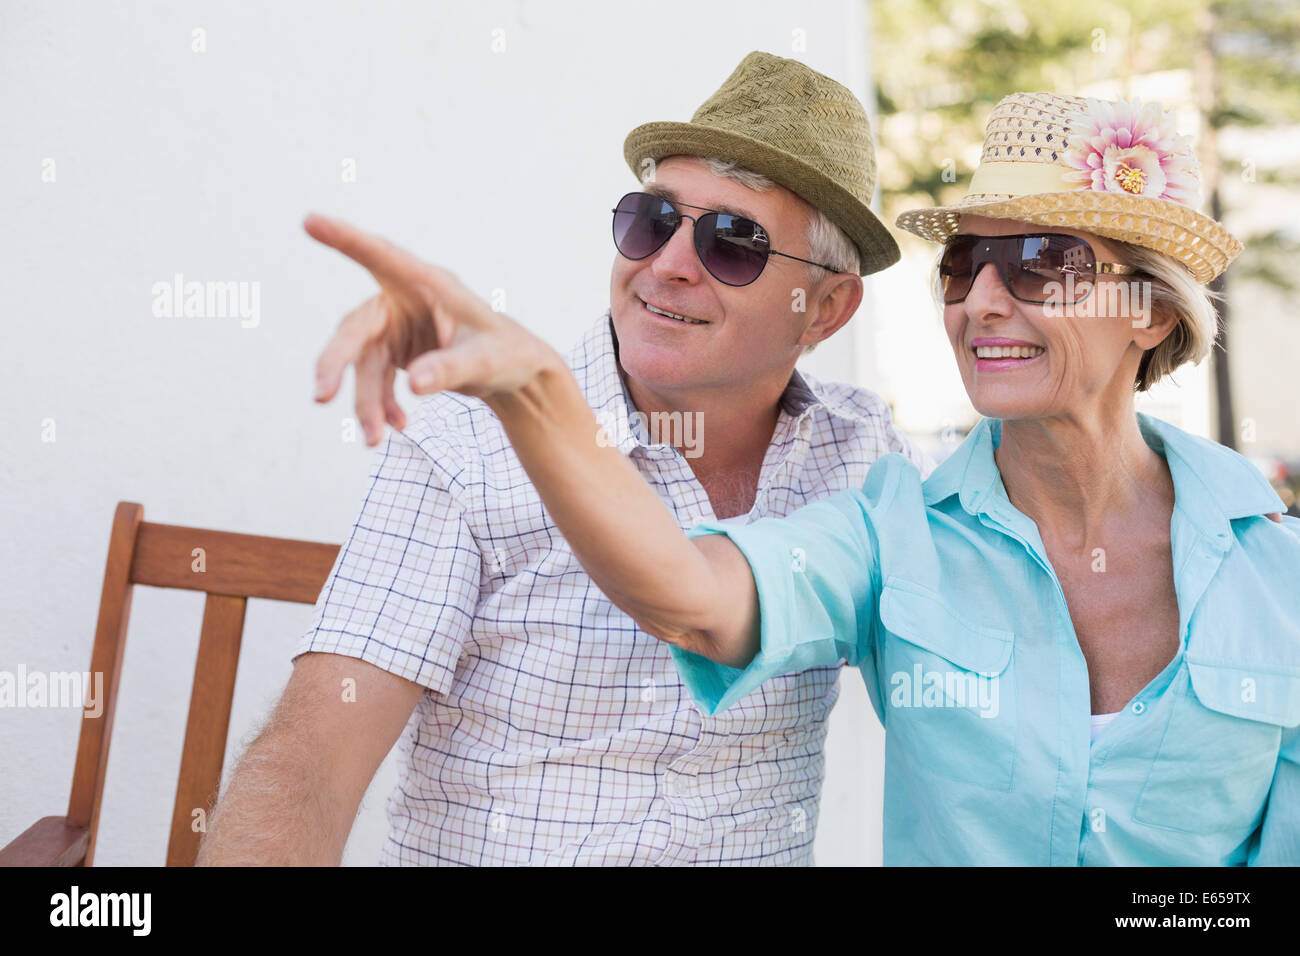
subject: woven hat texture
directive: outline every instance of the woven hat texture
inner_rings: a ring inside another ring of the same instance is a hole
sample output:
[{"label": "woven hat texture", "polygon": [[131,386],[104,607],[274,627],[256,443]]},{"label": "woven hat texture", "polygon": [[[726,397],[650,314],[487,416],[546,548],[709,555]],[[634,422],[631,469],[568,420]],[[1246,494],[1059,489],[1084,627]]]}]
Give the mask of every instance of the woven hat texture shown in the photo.
[{"label": "woven hat texture", "polygon": [[689,122],[654,122],[635,127],[624,141],[624,156],[633,173],[642,178],[659,160],[672,155],[713,156],[733,161],[782,185],[818,209],[847,234],[860,251],[860,275],[870,274],[897,262],[901,254],[893,237],[870,208],[876,177],[875,155],[868,118],[862,105],[848,88],[796,61],[756,50],[745,57],[719,89],[697,109]]},{"label": "woven hat texture", "polygon": [[1175,133],[1173,115],[1150,103],[1099,100],[1039,92],[1011,94],[997,103],[988,122],[982,156],[965,197],[953,205],[904,212],[896,219],[897,226],[931,241],[943,242],[956,233],[962,213],[1076,229],[1162,252],[1183,263],[1198,281],[1208,282],[1223,272],[1243,247],[1220,223],[1194,209],[1200,189],[1199,169],[1189,141]]}]

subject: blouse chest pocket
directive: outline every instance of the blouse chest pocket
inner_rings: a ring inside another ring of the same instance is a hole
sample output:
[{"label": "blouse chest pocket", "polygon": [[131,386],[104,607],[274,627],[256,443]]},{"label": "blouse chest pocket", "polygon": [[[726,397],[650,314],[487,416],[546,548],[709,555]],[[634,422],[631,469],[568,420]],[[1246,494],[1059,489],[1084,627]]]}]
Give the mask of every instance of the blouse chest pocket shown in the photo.
[{"label": "blouse chest pocket", "polygon": [[1283,729],[1300,725],[1300,673],[1263,669],[1240,663],[1187,657],[1186,672],[1166,692],[1174,695],[1169,717],[1145,783],[1135,804],[1134,819],[1152,827],[1194,834],[1234,833],[1233,840],[1244,839],[1252,832],[1268,795],[1275,770]]},{"label": "blouse chest pocket", "polygon": [[915,583],[892,577],[885,580],[878,611],[885,630],[878,645],[880,693],[885,706],[887,747],[895,759],[905,758],[909,768],[989,789],[1005,791],[1011,789],[1017,736],[1017,705],[1010,666],[1014,632],[963,619],[943,596]]}]

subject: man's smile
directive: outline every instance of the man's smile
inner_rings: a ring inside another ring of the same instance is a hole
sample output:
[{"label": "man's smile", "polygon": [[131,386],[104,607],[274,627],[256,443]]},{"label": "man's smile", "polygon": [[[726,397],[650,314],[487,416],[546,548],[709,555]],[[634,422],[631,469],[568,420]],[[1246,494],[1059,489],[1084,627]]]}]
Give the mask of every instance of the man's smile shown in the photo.
[{"label": "man's smile", "polygon": [[681,323],[698,325],[701,324],[710,324],[705,320],[698,319],[657,306],[651,304],[639,298],[645,310],[652,314],[677,321]]}]

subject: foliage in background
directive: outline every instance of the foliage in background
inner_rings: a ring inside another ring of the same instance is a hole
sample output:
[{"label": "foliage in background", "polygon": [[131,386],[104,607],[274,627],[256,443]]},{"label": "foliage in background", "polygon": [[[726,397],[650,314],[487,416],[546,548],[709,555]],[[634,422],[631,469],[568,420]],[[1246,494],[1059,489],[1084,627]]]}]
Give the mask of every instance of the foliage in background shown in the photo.
[{"label": "foliage in background", "polygon": [[1012,92],[1042,90],[1070,93],[1099,80],[1190,66],[1195,47],[1194,16],[1201,3],[1196,0],[1163,0],[1139,5],[1105,0],[1083,3],[964,0],[903,0],[873,4],[874,69],[880,116],[881,185],[887,221],[905,207],[954,201],[961,196],[978,160],[985,122],[995,102]]}]

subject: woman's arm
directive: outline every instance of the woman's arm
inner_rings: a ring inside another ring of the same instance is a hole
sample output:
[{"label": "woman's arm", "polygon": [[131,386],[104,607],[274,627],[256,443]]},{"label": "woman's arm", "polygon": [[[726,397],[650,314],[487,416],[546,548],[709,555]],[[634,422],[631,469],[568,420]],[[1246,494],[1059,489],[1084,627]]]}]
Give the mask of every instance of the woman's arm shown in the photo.
[{"label": "woman's arm", "polygon": [[384,418],[400,429],[406,420],[390,391],[396,368],[406,368],[412,391],[420,395],[448,389],[482,399],[495,411],[550,515],[586,571],[606,595],[648,633],[683,650],[735,668],[747,665],[759,650],[757,587],[743,553],[722,534],[691,540],[633,466],[604,435],[575,380],[556,351],[505,315],[494,311],[449,272],[337,220],[312,215],[303,225],[311,236],[364,266],[380,284],[380,293],[347,316],[317,362],[317,401],[327,401],[336,393],[345,369],[356,368],[358,412],[371,445],[378,441]]},{"label": "woman's arm", "polygon": [[517,455],[555,523],[594,582],[646,632],[677,647],[733,667],[745,667],[759,650],[759,618],[757,592],[750,566],[739,549],[722,534],[688,539],[658,496],[607,436],[602,441],[601,428],[574,378],[558,354],[552,351],[548,361],[522,386],[484,399],[499,417]]}]

